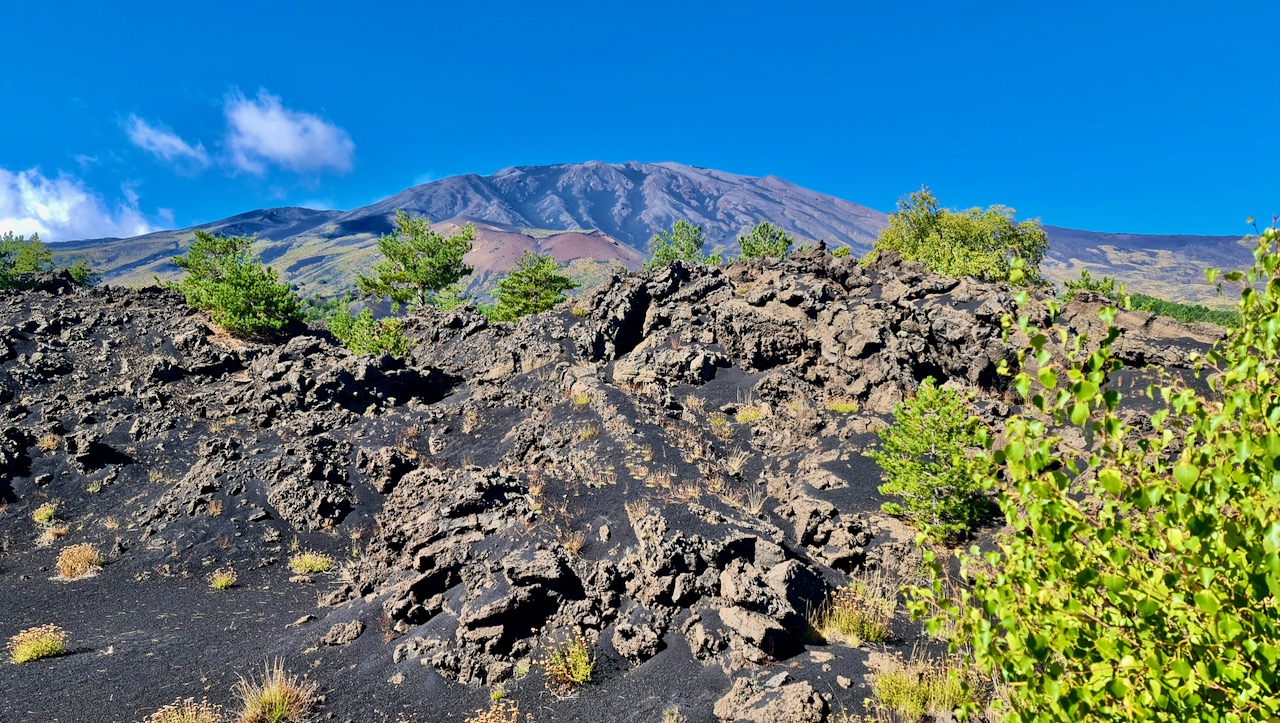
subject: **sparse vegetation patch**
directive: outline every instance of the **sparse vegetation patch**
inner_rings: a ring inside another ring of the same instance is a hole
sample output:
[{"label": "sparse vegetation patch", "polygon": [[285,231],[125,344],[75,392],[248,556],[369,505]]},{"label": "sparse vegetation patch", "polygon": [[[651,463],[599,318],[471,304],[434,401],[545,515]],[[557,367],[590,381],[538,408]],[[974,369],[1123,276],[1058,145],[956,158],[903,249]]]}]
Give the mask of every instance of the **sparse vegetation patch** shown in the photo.
[{"label": "sparse vegetation patch", "polygon": [[65,631],[54,625],[46,625],[23,630],[8,641],[7,648],[11,661],[19,664],[59,655],[64,652],[68,637]]},{"label": "sparse vegetation patch", "polygon": [[261,677],[240,678],[233,690],[243,705],[237,723],[297,723],[308,719],[315,706],[315,685],[298,676],[287,673],[282,662],[278,660],[266,665]]},{"label": "sparse vegetation patch", "polygon": [[335,563],[332,557],[319,553],[307,551],[297,554],[290,558],[289,563],[290,568],[297,574],[311,574],[327,572],[333,569]]},{"label": "sparse vegetation patch", "polygon": [[101,569],[103,561],[101,554],[95,545],[87,542],[66,547],[59,555],[56,562],[56,567],[63,578],[69,580],[75,580],[92,574]]}]

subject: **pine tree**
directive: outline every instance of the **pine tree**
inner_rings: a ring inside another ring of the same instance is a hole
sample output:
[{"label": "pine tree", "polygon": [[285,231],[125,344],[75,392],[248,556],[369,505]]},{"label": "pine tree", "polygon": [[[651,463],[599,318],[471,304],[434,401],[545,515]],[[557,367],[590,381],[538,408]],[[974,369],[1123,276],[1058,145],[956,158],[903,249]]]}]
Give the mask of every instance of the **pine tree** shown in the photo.
[{"label": "pine tree", "polygon": [[169,286],[184,294],[188,304],[194,308],[209,312],[214,322],[237,336],[248,336],[278,331],[291,322],[301,320],[301,303],[288,285],[278,280],[276,270],[266,266],[249,250],[254,238],[241,236],[213,235],[197,229],[195,240],[185,256],[173,257],[173,262],[187,273],[182,280]]},{"label": "pine tree", "polygon": [[475,226],[469,223],[457,232],[448,236],[433,230],[428,218],[411,216],[402,210],[397,210],[395,222],[397,229],[395,235],[383,235],[378,242],[378,248],[384,259],[373,266],[372,275],[358,275],[357,286],[362,294],[387,298],[398,304],[408,304],[415,308],[427,307],[436,295],[472,272],[474,268],[463,263],[463,258],[471,249],[475,234]]},{"label": "pine tree", "polygon": [[688,264],[704,264],[719,265],[722,261],[721,254],[702,255],[706,240],[701,226],[681,220],[675,223],[670,231],[661,231],[652,238],[653,256],[645,265],[646,268],[663,268],[678,260]]},{"label": "pine tree", "polygon": [[768,255],[781,259],[787,257],[794,240],[780,228],[767,222],[760,222],[745,235],[739,236],[738,240],[741,252],[741,258],[748,259]]},{"label": "pine tree", "polygon": [[972,457],[970,452],[982,449],[985,432],[977,427],[977,417],[971,417],[964,399],[954,390],[937,388],[934,378],[925,378],[915,396],[899,404],[894,414],[894,424],[880,431],[881,449],[867,453],[884,471],[887,481],[879,489],[880,494],[896,496],[900,501],[884,502],[883,509],[888,513],[902,516],[935,539],[943,540],[965,532],[975,523],[986,505],[981,497],[982,485],[980,475],[974,474],[974,464],[981,464],[981,458]]},{"label": "pine tree", "polygon": [[524,316],[548,310],[566,299],[564,292],[577,288],[578,284],[568,277],[560,273],[560,267],[551,256],[526,250],[517,262],[517,268],[499,280],[496,296],[497,302],[491,314],[495,321],[513,321]]}]

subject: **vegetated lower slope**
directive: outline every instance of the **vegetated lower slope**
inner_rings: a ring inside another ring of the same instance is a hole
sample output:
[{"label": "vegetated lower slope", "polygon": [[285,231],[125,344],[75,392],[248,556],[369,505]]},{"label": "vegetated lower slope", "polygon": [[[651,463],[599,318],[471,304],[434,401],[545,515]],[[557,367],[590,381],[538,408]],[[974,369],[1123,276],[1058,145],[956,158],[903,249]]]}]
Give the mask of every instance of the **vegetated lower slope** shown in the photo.
[{"label": "vegetated lower slope", "polygon": [[[499,693],[541,721],[657,720],[674,707],[689,720],[822,721],[835,711],[860,712],[872,672],[893,666],[894,654],[932,646],[900,609],[892,615],[887,642],[857,645],[814,635],[811,613],[852,576],[875,572],[897,585],[915,580],[921,559],[910,529],[879,512],[878,471],[863,455],[888,412],[927,376],[972,391],[988,420],[1007,413],[1011,398],[994,369],[1017,348],[1001,338],[1000,317],[1013,309],[1011,288],[927,274],[887,253],[869,268],[817,251],[780,261],[765,259],[718,268],[681,266],[616,275],[566,308],[495,326],[468,307],[409,319],[416,348],[407,363],[354,356],[316,331],[268,345],[231,340],[162,289],[76,288],[55,279],[39,290],[0,297],[0,501],[0,599],[6,600],[0,638],[46,623],[66,629],[72,654],[6,668],[0,720],[134,721],[176,698],[192,696],[229,704],[235,679],[277,656],[321,686],[325,710],[340,720],[461,721]],[[1129,363],[1172,370],[1221,331],[1123,311],[1118,351]],[[597,660],[588,682],[571,688],[547,672],[548,653],[580,636]],[[74,583],[50,579],[50,567],[62,548],[89,541],[106,553],[103,571]],[[1062,320],[1078,329],[1095,329],[1098,300],[1084,297],[1067,307]],[[316,573],[288,561],[303,551],[330,557],[336,570]],[[238,572],[235,586],[213,591],[207,576],[228,568]],[[1140,368],[1120,378],[1126,392],[1151,376]],[[53,519],[31,519],[43,504],[54,504]]]},{"label": "vegetated lower slope", "polygon": [[[767,176],[758,178],[671,163],[585,163],[507,168],[489,176],[456,176],[413,187],[372,205],[346,212],[275,209],[251,212],[201,227],[214,233],[259,233],[264,260],[280,269],[286,278],[319,293],[337,293],[374,262],[376,237],[391,230],[396,209],[427,216],[440,226],[455,227],[471,221],[478,225],[478,243],[467,261],[478,268],[470,283],[478,291],[528,248],[551,254],[561,263],[576,262],[579,268],[606,267],[614,263],[635,269],[648,255],[651,236],[682,219],[702,226],[714,249],[736,253],[736,236],[763,220],[788,232],[802,245],[824,240],[831,246],[849,246],[861,256],[887,224],[887,214]],[[1212,237],[1109,234],[1048,227],[1051,248],[1044,274],[1054,282],[1076,277],[1082,268],[1117,277],[1132,290],[1179,301],[1217,304],[1212,288],[1202,284],[1204,268],[1240,268],[1252,263],[1251,249],[1236,237]],[[181,229],[127,239],[68,242],[54,247],[62,257],[88,256],[109,282],[138,285],[176,274],[169,258],[184,251],[195,229]]]}]

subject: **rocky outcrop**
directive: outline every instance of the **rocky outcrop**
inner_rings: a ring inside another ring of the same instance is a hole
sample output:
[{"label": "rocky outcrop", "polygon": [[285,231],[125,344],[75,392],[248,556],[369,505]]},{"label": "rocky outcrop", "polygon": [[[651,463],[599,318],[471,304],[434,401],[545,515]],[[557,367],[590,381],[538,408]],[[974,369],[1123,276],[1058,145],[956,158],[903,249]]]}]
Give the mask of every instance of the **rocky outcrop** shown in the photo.
[{"label": "rocky outcrop", "polygon": [[[980,412],[991,416],[1011,404],[998,365],[1013,358],[1017,339],[1005,340],[1000,318],[1015,311],[1012,288],[932,275],[887,253],[868,266],[812,250],[784,260],[759,259],[720,268],[682,266],[614,276],[566,308],[507,324],[492,324],[468,306],[407,319],[414,349],[408,360],[355,356],[315,329],[269,344],[228,339],[165,290],[50,287],[0,298],[0,497],[25,513],[0,517],[1,533],[43,499],[57,498],[64,519],[90,520],[112,514],[118,534],[85,523],[75,532],[114,552],[109,574],[202,576],[223,563],[319,584],[320,614],[333,613],[301,642],[346,651],[380,650],[393,664],[426,664],[452,685],[516,686],[558,641],[580,635],[600,654],[604,680],[640,674],[674,655],[725,678],[713,714],[723,721],[823,721],[833,706],[821,665],[810,664],[812,615],[852,573],[874,569],[901,580],[916,573],[921,559],[909,535],[891,533],[879,511],[878,474],[861,454],[888,413],[926,377],[973,391]],[[1119,353],[1131,364],[1173,364],[1216,339],[1213,330],[1125,312]],[[341,574],[294,575],[282,563],[302,549],[319,550],[340,564]],[[1096,332],[1097,299],[1069,304],[1060,320],[1078,331]],[[756,672],[781,661],[788,672],[760,679]],[[860,680],[857,659],[841,670],[846,679]]]}]

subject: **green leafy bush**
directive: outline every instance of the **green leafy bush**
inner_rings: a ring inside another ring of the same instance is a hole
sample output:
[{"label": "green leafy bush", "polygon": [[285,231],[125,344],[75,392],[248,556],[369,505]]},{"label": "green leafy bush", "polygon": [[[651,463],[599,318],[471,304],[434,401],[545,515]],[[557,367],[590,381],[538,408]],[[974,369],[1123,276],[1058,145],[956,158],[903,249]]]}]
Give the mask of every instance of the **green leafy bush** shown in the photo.
[{"label": "green leafy bush", "polygon": [[[989,554],[959,553],[963,586],[957,593],[936,563],[932,588],[917,591],[916,613],[941,612],[929,625],[939,629],[949,618],[958,631],[954,644],[970,646],[979,665],[1009,684],[1011,711],[1005,721],[1270,721],[1280,717],[1280,432],[1277,427],[1280,381],[1274,371],[1280,348],[1280,236],[1273,227],[1261,235],[1253,269],[1222,278],[1243,283],[1239,309],[1242,323],[1199,362],[1209,374],[1207,391],[1175,381],[1148,389],[1156,411],[1133,420],[1119,391],[1107,388],[1108,376],[1121,367],[1110,347],[1119,334],[1113,327],[1095,351],[1069,352],[1064,364],[1054,360],[1045,337],[1023,317],[1018,322],[1040,371],[1018,373],[1013,384],[1033,411],[1008,419],[1005,445],[993,455],[1001,478],[999,502],[1009,528]],[[1066,443],[1054,425],[1076,426],[1092,444],[1082,453]],[[1110,325],[1115,312],[1108,307],[1100,315]],[[1083,348],[1067,339],[1066,350]]]},{"label": "green leafy bush", "polygon": [[831,251],[831,255],[836,258],[842,258],[849,257],[851,253],[850,247],[846,246],[842,246],[836,248]]},{"label": "green leafy bush", "polygon": [[173,262],[187,273],[180,281],[168,285],[184,295],[188,304],[194,308],[209,312],[215,323],[237,336],[249,336],[277,332],[289,323],[301,320],[301,306],[297,297],[287,284],[279,281],[275,270],[264,265],[250,250],[253,237],[216,235],[197,229],[194,241],[186,255],[174,257]]},{"label": "green leafy bush", "polygon": [[385,354],[402,358],[408,355],[412,348],[410,341],[404,336],[402,319],[392,317],[375,320],[370,309],[364,309],[354,316],[350,314],[349,306],[343,305],[328,318],[326,323],[330,331],[342,344],[355,353],[374,356]]},{"label": "green leafy bush", "polygon": [[374,265],[371,275],[358,275],[356,284],[361,293],[389,299],[397,304],[407,304],[417,308],[428,306],[435,295],[471,273],[474,268],[462,262],[465,254],[471,251],[476,229],[474,225],[468,224],[449,236],[433,230],[428,218],[411,216],[402,210],[398,210],[395,218],[396,234],[381,236],[377,245],[384,259]]},{"label": "green leafy bush", "polygon": [[706,241],[702,227],[680,219],[675,223],[670,231],[661,231],[652,238],[653,256],[645,265],[646,268],[663,268],[678,260],[688,264],[702,264],[719,265],[723,260],[721,254],[704,255],[703,251]]},{"label": "green leafy bush", "polygon": [[986,432],[970,414],[965,399],[954,390],[938,388],[933,378],[925,378],[913,397],[896,406],[893,425],[879,431],[882,447],[867,453],[883,470],[887,482],[878,488],[881,494],[899,497],[901,501],[884,503],[883,508],[888,513],[902,516],[934,539],[942,540],[968,532],[988,505],[982,494],[981,475],[974,473],[983,466],[983,457],[971,454],[985,445]]},{"label": "green leafy bush", "polygon": [[1087,269],[1082,269],[1079,279],[1064,281],[1065,290],[1062,296],[1063,300],[1068,302],[1074,299],[1076,294],[1082,292],[1090,292],[1099,294],[1113,301],[1118,300],[1123,292],[1123,286],[1117,289],[1116,280],[1112,277],[1106,276],[1096,279],[1092,277]]},{"label": "green leafy bush", "polygon": [[1047,236],[1037,221],[1014,222],[1014,209],[996,205],[984,210],[973,208],[963,212],[955,212],[942,208],[927,187],[899,201],[896,212],[889,217],[889,225],[875,242],[873,253],[885,250],[896,250],[907,261],[922,263],[935,272],[955,277],[972,276],[992,280],[1010,280],[1011,263],[1016,257],[1024,260],[1023,271],[1019,278],[1022,283],[1040,283],[1039,266],[1048,248]]},{"label": "green leafy bush", "polygon": [[549,310],[566,299],[564,292],[577,288],[578,284],[567,276],[559,273],[560,267],[551,256],[526,250],[517,261],[517,268],[502,278],[498,283],[496,302],[489,316],[496,321],[513,321],[527,315]]},{"label": "green leafy bush", "polygon": [[748,259],[767,255],[779,258],[786,258],[794,240],[780,228],[766,222],[760,222],[745,235],[739,236],[738,240],[741,252],[741,258]]}]

